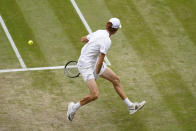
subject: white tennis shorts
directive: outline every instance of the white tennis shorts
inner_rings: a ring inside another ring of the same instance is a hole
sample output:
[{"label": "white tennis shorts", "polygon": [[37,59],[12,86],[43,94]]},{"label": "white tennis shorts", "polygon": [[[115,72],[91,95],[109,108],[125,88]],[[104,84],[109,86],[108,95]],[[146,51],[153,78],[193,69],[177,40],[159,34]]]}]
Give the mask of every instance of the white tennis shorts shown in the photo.
[{"label": "white tennis shorts", "polygon": [[107,66],[103,61],[102,67],[99,74],[96,74],[96,65],[95,67],[91,67],[87,68],[78,66],[78,69],[80,73],[81,74],[84,81],[86,82],[91,79],[95,79],[96,80],[99,76],[103,74],[103,73],[107,67]]}]

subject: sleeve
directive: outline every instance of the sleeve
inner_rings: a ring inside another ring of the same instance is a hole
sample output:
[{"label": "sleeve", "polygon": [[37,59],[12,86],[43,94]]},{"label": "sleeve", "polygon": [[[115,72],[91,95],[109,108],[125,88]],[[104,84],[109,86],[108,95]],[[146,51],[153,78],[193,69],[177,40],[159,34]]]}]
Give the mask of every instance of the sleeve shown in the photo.
[{"label": "sleeve", "polygon": [[103,42],[102,42],[100,46],[100,52],[104,54],[107,54],[108,49],[109,50],[111,43],[112,42],[108,40]]}]

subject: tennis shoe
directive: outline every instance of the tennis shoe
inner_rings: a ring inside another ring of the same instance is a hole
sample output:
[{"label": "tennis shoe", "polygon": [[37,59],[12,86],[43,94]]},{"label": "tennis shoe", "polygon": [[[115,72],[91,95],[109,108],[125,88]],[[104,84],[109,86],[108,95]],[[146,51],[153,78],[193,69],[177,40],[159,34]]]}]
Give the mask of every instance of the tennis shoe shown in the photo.
[{"label": "tennis shoe", "polygon": [[70,122],[71,121],[74,119],[74,116],[77,110],[75,109],[74,108],[74,104],[75,106],[74,102],[70,102],[68,105],[67,118]]},{"label": "tennis shoe", "polygon": [[129,113],[130,114],[132,115],[133,114],[139,110],[143,108],[146,102],[147,101],[143,101],[140,103],[136,102],[132,104],[132,105],[128,107]]}]

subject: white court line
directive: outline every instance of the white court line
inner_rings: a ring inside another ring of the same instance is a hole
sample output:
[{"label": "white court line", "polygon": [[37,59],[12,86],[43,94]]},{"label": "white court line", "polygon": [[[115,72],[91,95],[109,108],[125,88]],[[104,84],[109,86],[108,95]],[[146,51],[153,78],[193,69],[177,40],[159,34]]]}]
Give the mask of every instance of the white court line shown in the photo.
[{"label": "white court line", "polygon": [[[54,66],[52,67],[41,67],[27,68],[13,69],[6,69],[0,70],[0,73],[13,72],[29,71],[34,71],[47,70],[62,69],[66,66]],[[67,66],[66,68],[77,68],[77,65],[69,65],[71,66]]]},{"label": "white court line", "polygon": [[84,17],[77,5],[75,1],[73,0],[71,0],[71,2],[79,16],[85,27],[89,33],[92,33],[92,31],[90,27]]},{"label": "white court line", "polygon": [[[88,33],[92,33],[92,31],[90,27],[86,21],[83,15],[77,5],[75,1],[76,0],[71,0],[71,2],[79,16],[84,25],[88,32]],[[106,55],[104,59],[107,65],[111,65],[111,64],[107,57],[106,58]]]},{"label": "white court line", "polygon": [[[47,70],[59,69],[63,69],[65,67],[63,66],[56,66],[52,67],[42,67],[28,68],[14,69],[8,69],[0,70],[0,73],[10,72],[14,72],[27,71],[34,71]],[[71,66],[70,68],[72,68]]]},{"label": "white court line", "polygon": [[16,47],[14,42],[6,26],[0,14],[0,22],[3,29],[12,47],[19,61],[21,66],[22,66],[23,69],[26,69],[27,68],[22,58],[19,53],[17,48]]}]

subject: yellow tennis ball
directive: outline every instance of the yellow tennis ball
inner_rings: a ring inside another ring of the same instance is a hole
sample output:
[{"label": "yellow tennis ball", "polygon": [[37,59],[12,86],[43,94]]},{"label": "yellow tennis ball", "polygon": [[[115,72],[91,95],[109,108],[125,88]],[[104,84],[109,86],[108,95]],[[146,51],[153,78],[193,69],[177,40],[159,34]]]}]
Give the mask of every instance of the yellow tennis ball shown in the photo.
[{"label": "yellow tennis ball", "polygon": [[33,41],[31,40],[29,40],[28,43],[29,45],[33,45]]}]

